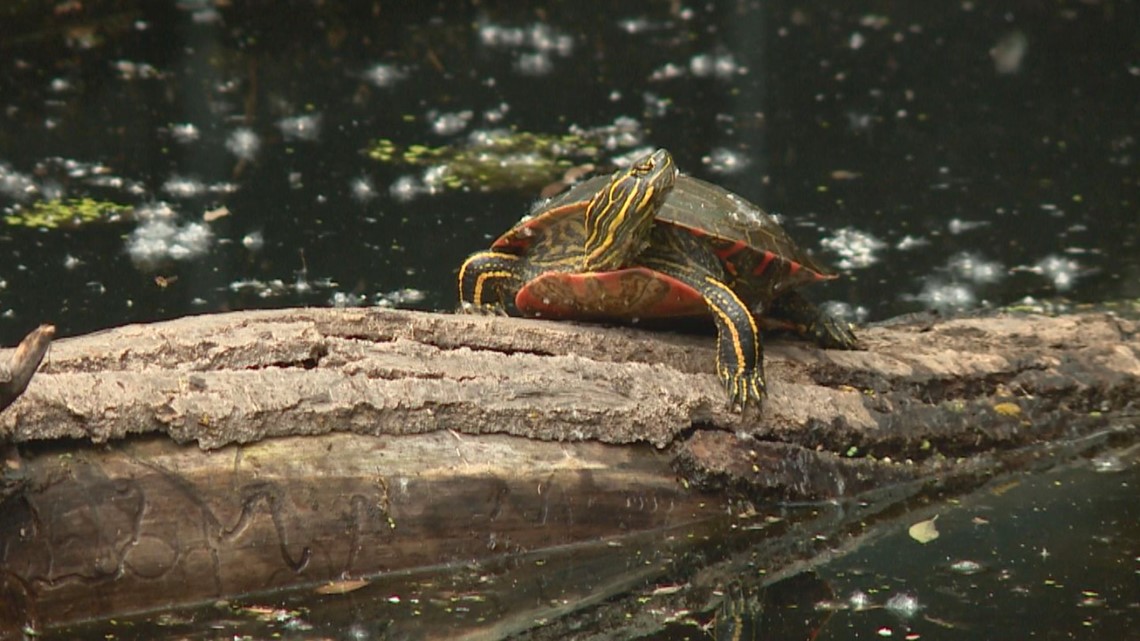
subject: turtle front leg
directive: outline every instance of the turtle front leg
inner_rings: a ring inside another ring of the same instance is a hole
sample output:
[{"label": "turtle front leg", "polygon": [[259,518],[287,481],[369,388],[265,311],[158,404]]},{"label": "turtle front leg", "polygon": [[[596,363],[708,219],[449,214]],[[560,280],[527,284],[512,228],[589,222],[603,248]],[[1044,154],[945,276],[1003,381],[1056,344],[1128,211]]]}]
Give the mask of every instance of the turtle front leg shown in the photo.
[{"label": "turtle front leg", "polygon": [[759,407],[766,392],[761,341],[755,318],[749,309],[725,282],[719,260],[708,247],[686,232],[677,232],[661,226],[655,231],[654,242],[639,260],[641,264],[676,280],[699,293],[707,305],[718,332],[717,347],[717,373],[729,396],[730,404],[745,409],[750,403]]},{"label": "turtle front leg", "polygon": [[517,255],[491,251],[483,251],[470,255],[459,268],[458,283],[461,313],[473,313],[506,314],[508,301],[513,302],[514,296],[521,286],[521,259]]},{"label": "turtle front leg", "polygon": [[702,283],[689,283],[701,294],[709,308],[718,332],[717,345],[717,372],[729,395],[730,403],[743,409],[750,404],[760,405],[766,392],[766,384],[763,372],[763,355],[760,336],[754,317],[748,308],[726,284],[712,276],[702,276]]}]

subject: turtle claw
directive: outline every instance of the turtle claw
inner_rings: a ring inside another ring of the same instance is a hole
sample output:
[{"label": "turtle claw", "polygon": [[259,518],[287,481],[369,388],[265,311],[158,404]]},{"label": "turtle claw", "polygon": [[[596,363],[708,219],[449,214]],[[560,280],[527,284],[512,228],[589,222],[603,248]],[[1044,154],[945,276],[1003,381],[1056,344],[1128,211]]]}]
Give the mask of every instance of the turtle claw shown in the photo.
[{"label": "turtle claw", "polygon": [[859,348],[859,342],[852,330],[851,324],[834,316],[821,312],[819,316],[808,329],[809,334],[819,346],[828,349],[855,349]]},{"label": "turtle claw", "polygon": [[504,306],[500,303],[475,304],[467,301],[462,301],[457,311],[462,314],[468,314],[488,316],[509,316]]},{"label": "turtle claw", "polygon": [[766,385],[762,373],[759,369],[746,369],[735,372],[725,369],[720,372],[720,377],[729,397],[729,409],[741,408],[741,412],[751,405],[759,409],[766,394]]}]

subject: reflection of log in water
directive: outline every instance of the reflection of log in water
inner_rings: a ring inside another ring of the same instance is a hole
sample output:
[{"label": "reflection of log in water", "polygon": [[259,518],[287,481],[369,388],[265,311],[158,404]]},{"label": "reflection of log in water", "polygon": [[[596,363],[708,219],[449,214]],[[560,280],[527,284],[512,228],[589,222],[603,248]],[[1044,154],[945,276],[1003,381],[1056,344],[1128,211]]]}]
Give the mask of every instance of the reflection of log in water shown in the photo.
[{"label": "reflection of log in water", "polygon": [[[725,511],[726,497],[694,493],[693,485],[760,502],[766,498],[819,499],[930,481],[971,488],[989,473],[1033,464],[1043,452],[1079,451],[1111,439],[1136,439],[1126,420],[1140,386],[1140,348],[1135,323],[1100,314],[1057,318],[1000,316],[864,329],[867,352],[823,352],[799,343],[772,343],[767,351],[771,394],[761,416],[731,414],[713,372],[712,339],[570,324],[370,310],[288,310],[209,316],[115,330],[56,343],[51,361],[0,418],[0,433],[24,446],[6,462],[0,529],[5,600],[9,627],[38,612],[43,626],[218,598],[255,590],[508,554],[706,521]],[[156,431],[212,451],[131,435]],[[95,450],[83,444],[91,440],[112,445]]]}]

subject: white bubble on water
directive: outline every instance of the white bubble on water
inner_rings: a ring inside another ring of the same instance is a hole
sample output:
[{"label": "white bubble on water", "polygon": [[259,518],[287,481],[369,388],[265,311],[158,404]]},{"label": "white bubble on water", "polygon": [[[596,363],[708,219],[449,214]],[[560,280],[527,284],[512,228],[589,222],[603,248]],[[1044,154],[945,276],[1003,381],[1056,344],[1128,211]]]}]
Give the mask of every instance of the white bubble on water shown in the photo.
[{"label": "white bubble on water", "polygon": [[194,222],[178,226],[172,215],[168,215],[169,207],[164,202],[147,207],[141,207],[135,211],[143,210],[144,215],[139,217],[141,222],[129,236],[126,245],[127,252],[133,263],[141,269],[153,269],[168,261],[183,261],[196,258],[206,253],[212,244],[213,235],[209,227],[202,223]]},{"label": "white bubble on water", "polygon": [[368,301],[365,296],[348,292],[334,292],[329,301],[330,305],[335,308],[361,307],[366,305]]},{"label": "white bubble on water", "polygon": [[888,245],[871,234],[854,228],[847,227],[836,230],[832,236],[825,238],[820,242],[822,246],[838,254],[841,258],[835,265],[841,269],[854,269],[870,267],[880,261],[878,253]]},{"label": "white bubble on water", "polygon": [[22,201],[32,197],[37,194],[38,188],[34,180],[28,175],[14,170],[7,163],[0,163],[0,193],[18,201]]},{"label": "white bubble on water", "polygon": [[260,231],[253,231],[244,236],[241,241],[243,247],[252,252],[260,251],[264,246],[265,241],[263,233]]},{"label": "white bubble on water", "polygon": [[178,228],[171,238],[169,253],[171,258],[178,261],[186,260],[205,254],[211,243],[213,235],[209,228],[201,223],[194,222]]},{"label": "white bubble on water", "polygon": [[546,52],[521,53],[514,62],[514,67],[520,74],[530,76],[541,76],[546,75],[553,71],[554,65],[550,56]]},{"label": "white bubble on water", "polygon": [[689,72],[695,77],[713,77],[719,79],[730,79],[739,74],[746,73],[747,69],[737,64],[732,54],[697,54],[690,59]]},{"label": "white bubble on water", "polygon": [[896,248],[902,251],[907,251],[923,247],[930,245],[930,241],[927,239],[909,235],[906,235],[896,243]]},{"label": "white bubble on water", "polygon": [[459,112],[445,113],[429,112],[427,117],[432,129],[433,133],[443,136],[448,136],[456,134],[464,130],[474,116],[474,112],[470,110],[464,110]]},{"label": "white bubble on water", "polygon": [[301,141],[310,142],[315,141],[320,137],[321,119],[321,114],[317,113],[283,118],[277,122],[277,126],[287,141]]},{"label": "white bubble on water", "polygon": [[860,324],[866,321],[870,314],[869,309],[863,306],[854,306],[844,301],[836,301],[827,301],[819,305],[820,309],[826,314],[834,318],[850,323]]},{"label": "white bubble on water", "polygon": [[158,201],[137,206],[134,210],[135,217],[140,221],[145,222],[160,220],[172,220],[177,217],[177,212],[167,203],[163,201]]},{"label": "white bubble on water", "polygon": [[956,235],[982,227],[989,225],[990,221],[968,221],[957,218],[953,218],[948,221],[947,226],[948,230],[951,234]]},{"label": "white bubble on water", "polygon": [[703,157],[702,162],[708,167],[711,172],[724,175],[729,175],[738,173],[746,169],[751,163],[750,159],[745,155],[734,150],[723,147],[718,147],[711,150],[709,155]]},{"label": "white bubble on water", "polygon": [[191,123],[177,123],[169,126],[169,131],[173,140],[181,144],[187,144],[197,141],[200,137],[200,131],[198,127]]},{"label": "white bubble on water", "polygon": [[378,63],[369,68],[363,72],[362,77],[371,84],[379,88],[388,88],[407,77],[407,72],[397,66],[388,64]]},{"label": "white bubble on water", "polygon": [[427,189],[415,176],[400,176],[390,185],[389,190],[390,195],[396,200],[402,202],[408,202],[427,192]]},{"label": "white bubble on water", "polygon": [[194,198],[201,195],[206,189],[205,185],[201,181],[191,178],[180,176],[172,176],[162,185],[162,191],[174,198],[185,199]]},{"label": "white bubble on water", "polygon": [[948,261],[948,268],[951,273],[965,280],[978,284],[985,284],[994,283],[1000,280],[1005,276],[1006,270],[1002,264],[996,261],[988,261],[979,254],[968,252],[961,252],[951,257]]},{"label": "white bubble on water", "polygon": [[652,72],[650,76],[650,81],[656,82],[670,80],[682,77],[688,74],[685,67],[672,63],[667,63]]},{"label": "white bubble on water", "polygon": [[1067,291],[1073,287],[1081,270],[1080,263],[1074,259],[1053,255],[1049,255],[1034,265],[1032,271],[1040,274],[1051,281],[1054,287],[1059,291]]},{"label": "white bubble on water", "polygon": [[350,181],[350,192],[353,199],[359,203],[365,203],[370,201],[377,197],[378,193],[374,184],[371,178],[367,176],[358,176]]},{"label": "white bubble on water", "polygon": [[905,593],[898,593],[887,600],[884,606],[887,610],[903,618],[911,618],[918,613],[921,607],[917,598],[913,595]]},{"label": "white bubble on water", "polygon": [[1009,33],[1002,37],[989,52],[994,63],[995,71],[1001,75],[1008,75],[1017,73],[1021,70],[1024,59],[1028,51],[1028,39],[1023,32],[1018,30]]},{"label": "white bubble on water", "polygon": [[240,127],[231,132],[226,141],[225,146],[228,151],[240,160],[251,161],[256,157],[261,145],[261,139],[253,130],[247,127]]},{"label": "white bubble on water", "polygon": [[375,295],[375,305],[381,307],[387,308],[402,307],[408,305],[419,303],[426,299],[426,293],[421,290],[412,288],[405,288]]},{"label": "white bubble on water", "polygon": [[936,279],[930,279],[924,285],[922,290],[917,296],[905,297],[921,302],[929,309],[933,309],[942,312],[954,312],[977,307],[977,297],[973,288],[964,284],[947,282]]}]

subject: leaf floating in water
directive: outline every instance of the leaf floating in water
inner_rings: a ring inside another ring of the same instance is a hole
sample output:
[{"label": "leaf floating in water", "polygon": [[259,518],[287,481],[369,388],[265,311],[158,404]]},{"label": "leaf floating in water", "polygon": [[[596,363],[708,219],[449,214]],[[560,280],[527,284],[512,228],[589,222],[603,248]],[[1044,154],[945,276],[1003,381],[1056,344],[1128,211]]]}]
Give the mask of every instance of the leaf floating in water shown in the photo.
[{"label": "leaf floating in water", "polygon": [[937,517],[916,523],[909,528],[908,533],[911,538],[923,544],[928,543],[938,538],[940,534],[936,528],[935,523]]},{"label": "leaf floating in water", "polygon": [[316,588],[316,593],[324,595],[335,594],[343,594],[355,591],[369,585],[371,581],[360,579],[348,580],[332,581]]}]

